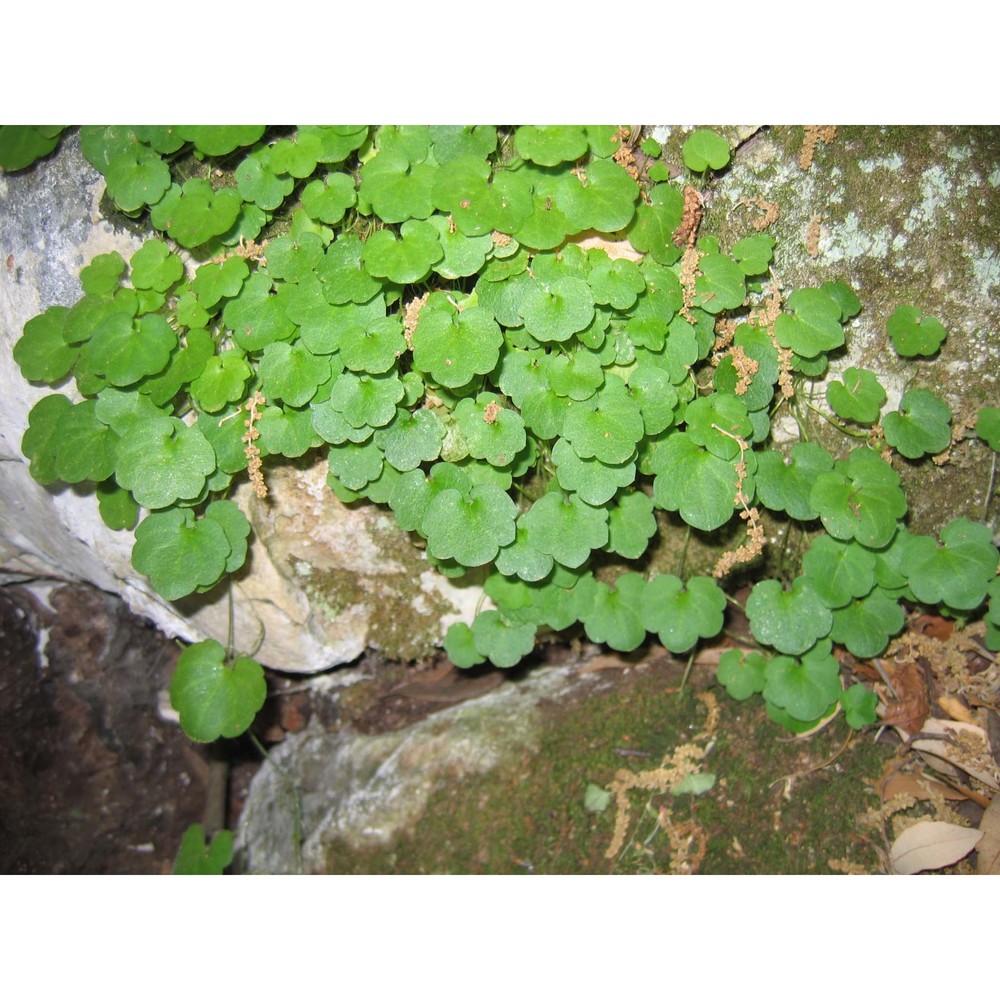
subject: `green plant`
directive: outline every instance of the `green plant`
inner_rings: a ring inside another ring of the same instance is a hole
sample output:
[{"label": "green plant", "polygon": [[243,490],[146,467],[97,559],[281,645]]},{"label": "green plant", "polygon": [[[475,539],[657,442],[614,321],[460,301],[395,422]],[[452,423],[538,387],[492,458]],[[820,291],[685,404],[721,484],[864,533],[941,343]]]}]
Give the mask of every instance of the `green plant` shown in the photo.
[{"label": "green plant", "polygon": [[[55,384],[71,375],[83,399],[48,396],[35,405],[22,445],[38,482],[93,483],[108,526],[137,529],[132,564],[169,601],[217,588],[244,566],[250,524],[226,495],[242,476],[265,496],[268,460],[309,455],[328,461],[330,487],[342,501],[386,504],[442,573],[456,578],[483,567],[493,608],[449,629],[444,645],[455,664],[512,666],[530,653],[541,632],[580,625],[591,640],[629,651],[654,632],[670,651],[683,655],[722,631],[728,597],[720,581],[761,562],[764,512],[802,535],[808,546],[801,564],[756,581],[745,606],[757,652],[725,654],[717,676],[735,698],[762,693],[773,719],[800,732],[841,706],[856,729],[876,721],[874,697],[856,685],[844,690],[833,642],[861,657],[877,656],[903,627],[905,606],[921,603],[964,618],[985,614],[991,647],[998,648],[997,552],[985,525],[956,520],[935,540],[906,530],[907,501],[890,457],[876,448],[877,433],[906,460],[919,461],[951,445],[951,414],[941,398],[914,387],[884,416],[887,395],[873,373],[852,368],[828,386],[829,422],[845,431],[840,451],[808,439],[807,391],[846,343],[846,326],[862,305],[839,280],[780,296],[768,282],[776,242],[754,233],[727,249],[700,231],[701,199],[652,164],[645,174],[628,170],[629,132],[612,126],[488,127],[189,127],[81,128],[81,146],[123,212],[143,216],[167,238],[153,237],[127,262],[114,253],[97,257],[81,273],[84,296],[73,308],[54,307],[28,323],[14,353],[27,379]],[[204,642],[186,651],[172,690],[185,730],[197,740],[235,735],[250,724],[264,694],[259,665]],[[722,555],[713,575],[685,575],[683,553],[670,572],[652,566],[651,544],[663,531],[715,532],[743,522],[747,539]],[[888,321],[888,335],[901,356],[933,355],[946,334],[940,323],[903,306]],[[730,160],[726,141],[701,129],[684,144],[684,160],[702,184]],[[786,411],[799,419],[803,440],[785,449],[772,442],[771,422]],[[975,432],[997,451],[997,409],[983,408]],[[607,238],[596,247],[574,239],[593,230]],[[36,153],[48,142],[18,138]]]},{"label": "green plant", "polygon": [[234,834],[227,830],[218,831],[208,843],[204,828],[199,822],[190,826],[185,832],[175,860],[173,873],[179,875],[221,875],[232,861]]}]

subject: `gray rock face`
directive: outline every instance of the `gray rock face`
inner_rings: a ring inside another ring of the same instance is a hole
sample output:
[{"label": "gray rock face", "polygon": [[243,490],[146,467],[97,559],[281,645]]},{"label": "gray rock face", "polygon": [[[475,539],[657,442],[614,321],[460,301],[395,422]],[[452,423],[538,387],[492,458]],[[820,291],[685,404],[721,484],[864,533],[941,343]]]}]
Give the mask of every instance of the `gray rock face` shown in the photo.
[{"label": "gray rock face", "polygon": [[366,736],[346,729],[329,734],[316,722],[271,751],[271,759],[253,780],[237,835],[238,865],[250,873],[324,873],[330,849],[353,851],[387,847],[417,824],[432,794],[472,777],[512,767],[537,754],[544,722],[540,701],[563,698],[582,688],[595,689],[605,682],[593,674],[581,675],[568,666],[538,670],[525,680],[507,684],[475,700],[443,710],[401,731]]},{"label": "gray rock face", "polygon": [[[82,156],[76,135],[67,135],[57,153],[22,174],[0,175],[0,248],[7,263],[0,272],[0,392],[5,403],[0,421],[0,580],[50,578],[84,581],[122,596],[135,612],[153,620],[165,633],[194,641],[209,637],[225,642],[229,631],[229,597],[222,586],[210,594],[173,603],[161,599],[131,567],[132,533],[111,531],[101,522],[95,497],[69,487],[43,489],[31,477],[20,447],[31,407],[52,389],[25,382],[11,354],[26,322],[52,305],[72,306],[81,296],[79,271],[97,255],[117,251],[127,259],[142,245],[142,237],[115,229],[98,211],[105,183]],[[390,519],[372,507],[345,508],[325,486],[325,466],[267,469],[270,497],[261,503],[246,489],[236,495],[257,530],[248,565],[232,588],[236,642],[266,664],[286,671],[308,673],[353,660],[370,644],[396,656],[420,656],[438,642],[451,621],[469,617],[481,591],[456,588],[435,572]],[[69,381],[58,389],[73,398],[75,386]]]}]

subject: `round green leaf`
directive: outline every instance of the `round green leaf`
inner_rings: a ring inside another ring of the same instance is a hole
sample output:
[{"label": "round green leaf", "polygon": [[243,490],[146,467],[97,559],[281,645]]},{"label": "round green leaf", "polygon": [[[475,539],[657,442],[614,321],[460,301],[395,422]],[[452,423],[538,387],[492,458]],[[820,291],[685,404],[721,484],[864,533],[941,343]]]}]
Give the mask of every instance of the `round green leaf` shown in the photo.
[{"label": "round green leaf", "polygon": [[832,609],[842,607],[852,600],[869,594],[875,585],[875,555],[869,550],[854,542],[843,543],[827,535],[821,535],[812,541],[802,563],[804,577],[826,606]]},{"label": "round green leaf", "polygon": [[472,629],[464,622],[456,622],[449,626],[444,638],[444,648],[449,659],[459,668],[469,668],[483,663],[487,657],[476,650]]},{"label": "round green leaf", "polygon": [[765,671],[768,661],[762,654],[753,652],[744,653],[737,649],[729,649],[721,655],[716,675],[717,679],[726,689],[728,694],[736,700],[743,701],[755,694],[763,691],[765,684]]},{"label": "round green leaf", "polygon": [[923,536],[911,536],[903,560],[903,570],[917,599],[929,604],[943,603],[957,610],[972,610],[981,604],[997,571],[998,555],[988,526],[960,518],[950,522],[940,533],[940,546],[933,539]]},{"label": "round green leaf", "polygon": [[608,541],[607,510],[589,506],[575,496],[567,495],[553,490],[537,500],[521,518],[524,526],[532,532],[533,544],[541,551],[551,556],[562,565],[572,568],[580,566],[588,559],[592,550],[603,547]]},{"label": "round green leaf", "polygon": [[979,410],[975,427],[975,433],[995,451],[1000,452],[1000,407],[984,407]]},{"label": "round green leaf", "polygon": [[937,319],[924,316],[921,311],[912,306],[900,306],[893,313],[887,322],[887,330],[898,354],[904,357],[929,356],[936,354],[948,333]]},{"label": "round green leaf", "polygon": [[764,695],[767,701],[783,709],[795,720],[806,722],[819,719],[833,702],[837,701],[842,691],[838,661],[828,652],[817,650],[797,661],[788,656],[775,657],[766,665]]},{"label": "round green leaf", "polygon": [[208,476],[215,472],[217,463],[213,448],[197,428],[188,426],[176,418],[160,417],[134,424],[118,445],[115,474],[119,486],[130,491],[138,503],[150,509],[167,507],[179,500],[193,499],[201,493]]},{"label": "round green leaf", "polygon": [[208,156],[223,156],[240,147],[252,145],[264,134],[265,126],[259,125],[190,125],[178,127],[177,132],[185,141],[192,142],[199,151]]},{"label": "round green leaf", "polygon": [[439,419],[432,410],[421,408],[412,412],[397,407],[395,420],[375,432],[375,442],[383,452],[388,463],[401,473],[417,469],[423,462],[432,462],[439,456],[444,435],[444,430]]},{"label": "round green leaf", "polygon": [[169,248],[162,240],[152,239],[146,241],[143,245],[132,257],[130,263],[132,285],[138,289],[151,289],[162,292],[166,291],[183,277],[184,269],[181,259],[170,252]]},{"label": "round green leaf", "polygon": [[931,391],[923,389],[912,389],[903,394],[898,410],[886,414],[882,422],[886,441],[906,458],[917,459],[927,454],[936,454],[945,450],[951,442],[951,413],[948,405]]},{"label": "round green leaf", "polygon": [[719,170],[726,166],[730,159],[729,145],[721,136],[709,129],[697,129],[685,140],[682,150],[682,155],[686,166],[693,171],[700,173],[709,168]]},{"label": "round green leaf", "polygon": [[782,511],[799,520],[809,520],[818,517],[818,512],[811,506],[810,497],[813,486],[819,474],[832,471],[834,462],[829,453],[819,445],[812,442],[799,442],[793,446],[787,460],[778,451],[766,451],[759,454],[755,482],[758,497],[763,504],[771,510]]},{"label": "round green leaf", "polygon": [[863,424],[875,424],[878,420],[880,411],[886,400],[886,393],[874,374],[868,370],[851,367],[844,372],[842,381],[831,381],[827,387],[827,401],[838,416]]},{"label": "round green leaf", "polygon": [[433,498],[421,522],[421,532],[426,536],[430,553],[438,559],[452,559],[464,566],[472,567],[487,564],[495,558],[500,547],[514,541],[516,507],[508,495],[497,487],[489,484],[482,484],[473,488],[467,497],[454,489],[446,489]]},{"label": "round green leaf", "polygon": [[845,646],[852,654],[860,659],[868,659],[879,655],[885,650],[890,638],[901,630],[905,622],[905,614],[901,604],[877,588],[872,592],[833,611],[833,624],[830,634],[832,640]]},{"label": "round green leaf", "polygon": [[842,693],[840,697],[841,704],[845,712],[845,719],[850,727],[856,730],[862,729],[866,726],[875,724],[878,719],[877,713],[878,697],[874,692],[860,683],[856,683]]},{"label": "round green leaf", "polygon": [[62,306],[50,306],[44,313],[29,320],[25,325],[22,336],[13,347],[13,356],[25,379],[53,384],[62,379],[70,370],[78,355],[78,349],[68,344],[64,338],[64,331],[69,309]]},{"label": "round green leaf", "polygon": [[533,650],[536,630],[533,624],[516,624],[505,621],[498,611],[488,610],[477,615],[473,622],[471,630],[476,651],[487,658],[496,666],[502,668],[513,667]]},{"label": "round green leaf", "polygon": [[215,584],[225,572],[231,549],[225,530],[218,520],[207,518],[196,521],[192,511],[185,508],[150,514],[137,526],[131,561],[137,571],[147,576],[155,590],[166,599],[173,601]]},{"label": "round green leaf", "polygon": [[595,159],[581,170],[564,174],[558,184],[555,197],[556,205],[576,231],[591,229],[606,233],[613,233],[625,228],[632,220],[639,191],[638,184],[624,169],[612,160]]},{"label": "round green leaf", "polygon": [[791,590],[785,591],[778,580],[764,580],[755,584],[746,604],[746,611],[754,637],[760,642],[772,646],[785,654],[798,655],[811,648],[817,640],[829,634],[833,621],[832,614],[804,579],[800,577],[794,583]]},{"label": "round green leaf", "polygon": [[411,220],[403,224],[399,240],[389,229],[380,230],[372,235],[365,244],[362,253],[362,260],[367,271],[375,277],[385,277],[398,284],[413,284],[426,278],[435,264],[443,259],[444,253],[435,227],[431,223]]},{"label": "round green leaf", "polygon": [[468,384],[475,375],[488,373],[496,367],[504,335],[489,312],[481,307],[472,307],[453,313],[443,309],[423,309],[413,334],[413,363],[418,370],[429,374],[439,384],[448,388],[459,388]]},{"label": "round green leaf", "polygon": [[515,146],[522,157],[541,166],[554,166],[567,161],[574,161],[584,156],[588,150],[588,139],[582,126],[541,126],[525,125],[518,128],[515,134]]},{"label": "round green leaf", "polygon": [[605,643],[613,649],[625,652],[636,649],[647,637],[641,614],[641,605],[647,584],[643,577],[635,573],[624,573],[615,580],[614,589],[599,581],[596,585],[593,600],[582,619],[587,636],[594,642]]},{"label": "round green leaf", "polygon": [[347,210],[356,203],[356,194],[353,177],[343,173],[330,173],[324,178],[313,181],[304,187],[301,198],[302,204],[309,217],[329,225],[335,225],[342,220]]},{"label": "round green leaf", "polygon": [[780,345],[790,349],[803,358],[810,359],[843,345],[844,333],[841,323],[841,308],[839,303],[820,288],[806,288],[795,291],[788,297],[787,307],[795,312],[793,316],[783,312],[776,320],[774,326],[775,335]]},{"label": "round green leaf", "polygon": [[188,737],[199,742],[210,742],[220,737],[233,738],[246,731],[265,701],[267,689],[262,666],[250,657],[241,657],[230,663],[226,662],[224,648],[216,640],[206,640],[188,647],[179,658],[170,689],[171,704],[179,714],[182,728]]},{"label": "round green leaf", "polygon": [[594,298],[590,287],[584,279],[568,276],[546,285],[536,284],[527,291],[521,300],[520,313],[527,331],[540,342],[566,341],[574,334],[586,328],[594,317]]},{"label": "round green leaf", "polygon": [[128,315],[120,312],[111,315],[98,326],[83,352],[82,363],[88,371],[103,376],[112,386],[130,386],[142,378],[162,371],[169,361],[171,353],[177,344],[177,335],[164,317],[157,314],[147,314],[137,321]]},{"label": "round green leaf", "polygon": [[809,495],[809,505],[818,512],[828,532],[838,539],[853,539],[870,548],[880,548],[888,544],[896,531],[898,521],[907,511],[906,497],[899,486],[899,478],[890,465],[871,449],[863,448],[852,452],[847,460],[836,463],[833,471],[818,474]]},{"label": "round green leaf", "polygon": [[743,270],[729,257],[719,253],[709,253],[702,256],[699,261],[699,273],[695,282],[694,305],[713,315],[728,309],[736,309],[742,304],[746,296],[745,280]]},{"label": "round green leaf", "polygon": [[603,387],[590,398],[574,405],[566,414],[562,432],[581,459],[595,458],[603,464],[611,466],[620,465],[631,460],[637,445],[644,435],[645,429],[640,408],[619,378],[609,374]]},{"label": "round green leaf", "polygon": [[650,580],[642,599],[642,616],[645,627],[650,631],[655,631],[666,648],[675,653],[685,652],[695,645],[700,638],[711,638],[722,630],[726,597],[714,580],[706,577],[694,577],[685,584],[675,576],[662,573]]},{"label": "round green leaf", "polygon": [[688,524],[705,531],[714,530],[727,522],[732,516],[738,485],[738,477],[733,464],[713,455],[696,444],[687,433],[671,433],[657,449],[654,458],[654,499],[658,507],[668,510],[676,510]]}]

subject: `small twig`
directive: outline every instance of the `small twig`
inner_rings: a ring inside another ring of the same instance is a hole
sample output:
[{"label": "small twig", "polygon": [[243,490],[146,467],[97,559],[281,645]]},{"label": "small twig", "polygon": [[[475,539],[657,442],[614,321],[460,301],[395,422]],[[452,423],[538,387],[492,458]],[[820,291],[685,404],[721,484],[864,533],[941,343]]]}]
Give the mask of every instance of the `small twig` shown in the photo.
[{"label": "small twig", "polygon": [[786,775],[772,782],[769,786],[771,788],[775,787],[778,783],[786,782],[800,778],[814,772],[819,771],[828,767],[836,761],[848,748],[854,737],[855,733],[851,731],[843,745],[826,761],[801,771]]},{"label": "small twig", "polygon": [[900,696],[887,674],[879,658],[873,658],[871,662],[873,663],[880,677],[896,701],[900,701]]}]

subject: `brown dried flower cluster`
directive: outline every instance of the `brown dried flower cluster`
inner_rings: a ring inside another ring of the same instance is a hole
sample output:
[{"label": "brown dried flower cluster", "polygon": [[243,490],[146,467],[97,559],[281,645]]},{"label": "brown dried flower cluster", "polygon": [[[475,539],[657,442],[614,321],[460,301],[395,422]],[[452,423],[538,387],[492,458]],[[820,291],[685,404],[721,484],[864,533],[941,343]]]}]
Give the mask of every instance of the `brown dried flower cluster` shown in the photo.
[{"label": "brown dried flower cluster", "polygon": [[755,231],[761,232],[773,224],[779,218],[779,206],[775,203],[771,203],[760,197],[751,199],[743,198],[737,204],[738,206],[753,207],[757,208],[764,214],[753,219],[751,223]]},{"label": "brown dried flower cluster", "polygon": [[634,146],[641,132],[629,126],[620,126],[611,138],[620,143],[612,158],[620,166],[635,180],[639,179],[640,171],[636,161]]},{"label": "brown dried flower cluster", "polygon": [[412,352],[413,348],[412,338],[419,316],[420,312],[427,301],[430,293],[428,292],[420,296],[412,298],[405,306],[403,312],[403,327],[404,337],[408,347]]},{"label": "brown dried flower cluster", "polygon": [[502,410],[501,406],[495,402],[489,402],[484,409],[483,414],[483,421],[488,424],[494,424]]},{"label": "brown dried flower cluster", "polygon": [[502,248],[509,246],[511,239],[510,235],[494,230],[491,233],[492,242],[494,246]]},{"label": "brown dried flower cluster", "polygon": [[805,125],[804,130],[804,139],[799,155],[799,165],[804,170],[811,166],[819,141],[828,144],[836,138],[837,126],[829,125]]},{"label": "brown dried flower cluster", "polygon": [[262,464],[260,451],[255,442],[261,436],[255,425],[260,415],[259,408],[265,404],[266,398],[258,391],[246,401],[245,408],[249,416],[244,421],[244,425],[247,429],[242,437],[242,441],[245,445],[244,452],[248,460],[248,473],[250,482],[256,495],[263,500],[267,495],[267,487],[264,481],[261,469]]},{"label": "brown dried flower cluster", "polygon": [[722,359],[726,350],[732,342],[737,328],[737,320],[730,318],[719,317],[715,325],[716,339],[713,346],[713,353],[712,364],[717,365]]},{"label": "brown dried flower cluster", "polygon": [[811,218],[806,231],[805,245],[808,255],[813,258],[820,256],[819,240],[821,233],[821,216],[817,214]]},{"label": "brown dried flower cluster", "polygon": [[690,312],[694,302],[695,284],[698,273],[701,254],[692,244],[685,250],[681,260],[680,282],[683,292],[683,304],[679,312],[689,322],[694,324],[694,320]]},{"label": "brown dried flower cluster", "polygon": [[687,185],[684,189],[684,198],[682,220],[672,236],[674,244],[677,248],[694,246],[703,211],[703,199],[700,193],[694,187]]},{"label": "brown dried flower cluster", "polygon": [[735,395],[744,395],[748,390],[753,377],[759,369],[759,362],[749,356],[741,346],[736,346],[728,353],[731,358],[736,372],[739,378],[734,390]]},{"label": "brown dried flower cluster", "polygon": [[[638,773],[623,769],[618,771],[609,787],[616,804],[615,830],[604,857],[614,859],[624,846],[629,826],[630,803],[627,792],[635,789],[664,794],[684,778],[697,772],[699,763],[707,753],[707,748],[697,744],[711,739],[717,725],[718,707],[713,692],[704,692],[696,695],[709,712],[703,731],[692,742],[681,745],[664,757],[659,767]],[[674,828],[669,810],[664,807],[660,811],[660,825],[668,835],[672,850],[671,870],[677,873],[689,873],[695,870],[703,857],[704,845],[699,835],[700,829],[688,824]]]},{"label": "brown dried flower cluster", "polygon": [[743,490],[747,474],[745,455],[750,446],[744,439],[713,423],[713,429],[737,442],[740,448],[740,459],[734,466],[737,476],[737,489],[734,502],[742,507],[740,518],[748,523],[747,534],[747,541],[734,551],[723,553],[713,569],[713,577],[720,578],[737,566],[743,565],[751,561],[762,553],[765,540],[765,534],[761,523],[759,509],[750,506],[750,499]]},{"label": "brown dried flower cluster", "polygon": [[257,244],[254,239],[246,240],[241,236],[238,244],[231,254],[223,253],[212,259],[210,263],[223,264],[229,256],[237,256],[249,261],[254,261],[264,266],[268,265],[265,253],[269,241],[265,239],[262,243]]},{"label": "brown dried flower cluster", "polygon": [[764,299],[749,315],[748,322],[766,330],[777,352],[779,365],[779,375],[778,384],[784,398],[791,398],[794,394],[792,378],[792,364],[794,353],[789,349],[781,347],[774,334],[774,323],[780,313],[782,302],[780,291],[777,284],[773,283],[768,289]]}]

